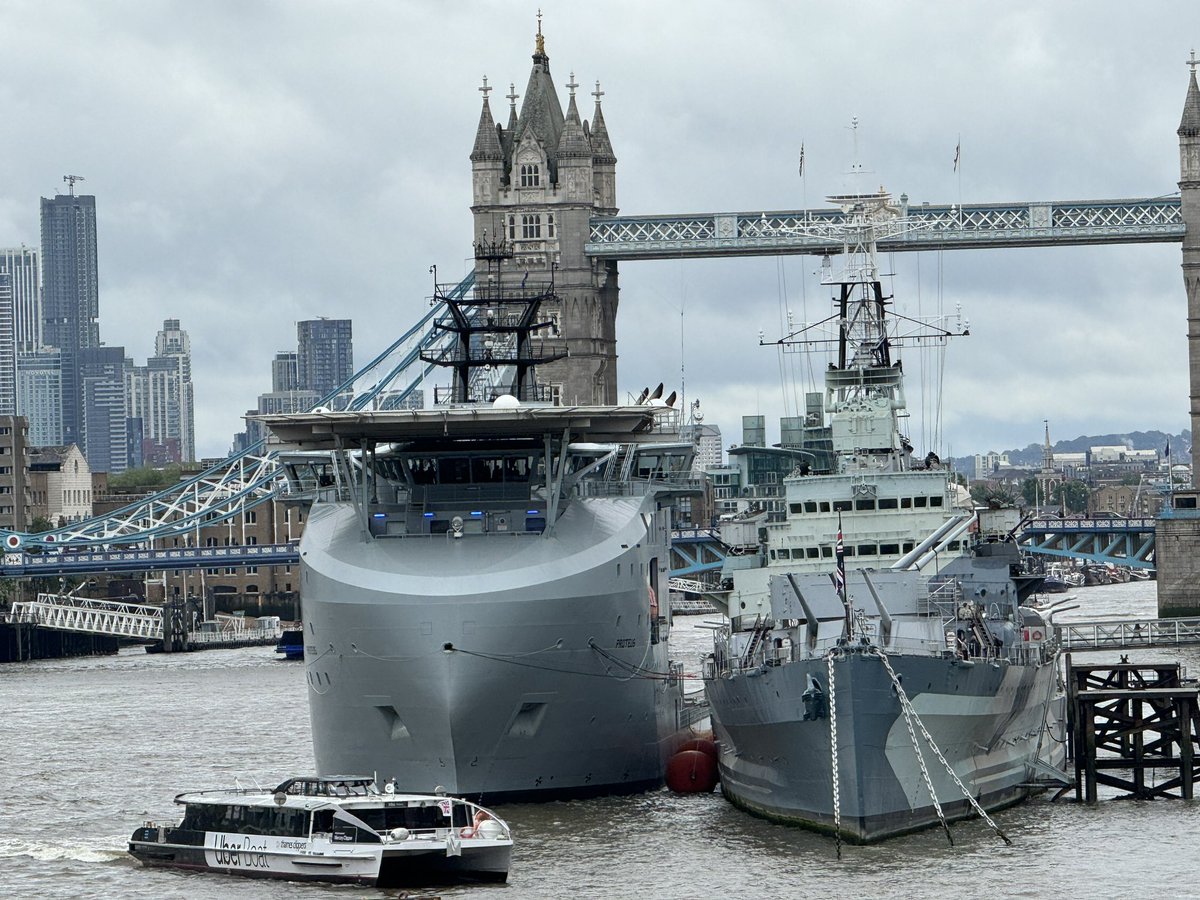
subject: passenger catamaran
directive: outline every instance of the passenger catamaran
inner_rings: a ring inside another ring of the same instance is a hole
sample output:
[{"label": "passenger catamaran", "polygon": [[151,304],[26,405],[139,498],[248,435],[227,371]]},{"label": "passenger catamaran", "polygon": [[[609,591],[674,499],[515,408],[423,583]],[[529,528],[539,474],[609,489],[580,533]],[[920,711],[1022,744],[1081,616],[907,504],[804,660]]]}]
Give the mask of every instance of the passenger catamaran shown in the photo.
[{"label": "passenger catamaran", "polygon": [[[724,793],[736,805],[765,817],[831,831],[855,841],[873,841],[1019,801],[1058,748],[1046,729],[1060,702],[1056,674],[1057,650],[1040,615],[1023,604],[1037,581],[1021,575],[1013,532],[1018,524],[1014,510],[969,511],[957,502],[949,472],[933,454],[914,460],[912,447],[901,431],[904,368],[892,352],[906,340],[890,313],[876,265],[876,240],[910,227],[882,192],[831,197],[845,211],[843,272],[826,267],[825,282],[838,288],[831,325],[837,357],[824,376],[828,427],[817,426],[805,463],[786,479],[786,521],[768,526],[760,553],[733,559],[729,626],[719,633],[705,672]],[[906,335],[910,343],[946,340],[952,330],[920,327]],[[809,348],[820,341],[811,328],[786,340]]]},{"label": "passenger catamaran", "polygon": [[470,297],[447,298],[457,339],[448,356],[429,359],[454,369],[450,401],[428,410],[328,411],[263,417],[284,450],[323,451],[324,462],[290,465],[296,492],[314,501],[300,547],[305,654],[315,756],[318,771],[369,771],[419,789],[492,800],[539,799],[643,790],[661,785],[666,763],[689,723],[680,667],[667,660],[670,494],[685,487],[693,446],[678,441],[676,411],[656,397],[628,406],[557,406],[543,401],[533,373],[537,358],[530,334],[542,326],[536,311],[553,286],[501,287],[498,277]]}]

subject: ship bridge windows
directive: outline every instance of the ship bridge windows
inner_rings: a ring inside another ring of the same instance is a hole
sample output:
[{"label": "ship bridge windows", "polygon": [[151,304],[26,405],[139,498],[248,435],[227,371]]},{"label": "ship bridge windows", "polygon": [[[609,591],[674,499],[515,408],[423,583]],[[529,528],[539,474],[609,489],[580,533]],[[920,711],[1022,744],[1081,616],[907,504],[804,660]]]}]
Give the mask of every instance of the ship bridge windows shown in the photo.
[{"label": "ship bridge windows", "polygon": [[927,508],[928,502],[928,498],[921,496],[913,498],[913,504],[915,508]]},{"label": "ship bridge windows", "polygon": [[880,498],[878,501],[878,510],[893,510],[898,508],[898,498]]},{"label": "ship bridge windows", "polygon": [[833,511],[842,512],[848,512],[852,510],[852,501],[848,500],[836,500],[831,502]]},{"label": "ship bridge windows", "polygon": [[858,511],[873,511],[876,507],[876,503],[874,498],[860,498],[854,501],[854,508]]},{"label": "ship bridge windows", "polygon": [[911,509],[913,504],[912,498],[906,497],[900,499],[900,509]]}]

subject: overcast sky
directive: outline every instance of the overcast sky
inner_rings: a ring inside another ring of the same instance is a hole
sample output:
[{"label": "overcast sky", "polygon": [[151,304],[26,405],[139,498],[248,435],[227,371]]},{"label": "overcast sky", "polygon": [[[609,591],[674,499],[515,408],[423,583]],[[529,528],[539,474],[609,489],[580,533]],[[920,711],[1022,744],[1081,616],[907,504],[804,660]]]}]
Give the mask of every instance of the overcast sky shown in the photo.
[{"label": "overcast sky", "polygon": [[[364,364],[426,311],[432,263],[446,281],[466,273],[470,251],[470,152],[479,113],[481,78],[522,91],[529,76],[537,4],[214,0],[199,2],[8,0],[0,5],[0,107],[6,111],[0,134],[0,245],[39,244],[38,198],[62,192],[65,173],[86,176],[79,190],[98,198],[101,337],[144,362],[164,317],[179,318],[192,339],[198,453],[223,457],[243,413],[270,384],[270,359],[276,350],[295,348],[295,321],[321,315],[353,318],[356,363]],[[599,79],[616,157],[618,202],[624,215],[800,209],[841,188],[852,154],[848,123],[858,116],[860,160],[889,191],[933,203],[1094,199],[1169,195],[1179,188],[1178,138],[1191,47],[1200,47],[1200,4],[1155,2],[857,3],[761,2],[543,2],[545,46],[565,107],[570,72],[589,92]],[[959,455],[1038,442],[1046,418],[1053,436],[1187,427],[1186,313],[1178,244],[906,254],[888,263],[902,311],[962,305],[972,331],[945,356],[940,451]],[[740,442],[740,415],[763,412],[773,441],[784,406],[779,360],[757,337],[779,335],[784,308],[799,321],[821,319],[829,307],[809,257],[622,263],[618,333],[622,392],[663,381],[677,387],[683,354],[688,389],[730,443]],[[908,364],[916,448],[925,451],[935,416],[920,396],[920,366]],[[800,143],[806,147],[806,179],[796,177]],[[507,101],[492,96],[493,113],[504,120]],[[961,139],[961,173],[951,166]]]}]

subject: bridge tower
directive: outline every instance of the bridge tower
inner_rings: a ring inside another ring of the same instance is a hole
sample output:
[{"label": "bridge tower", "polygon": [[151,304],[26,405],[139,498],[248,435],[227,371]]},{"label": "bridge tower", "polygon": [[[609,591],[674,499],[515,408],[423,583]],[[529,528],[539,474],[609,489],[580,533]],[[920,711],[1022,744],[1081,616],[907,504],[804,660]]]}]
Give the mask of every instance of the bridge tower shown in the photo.
[{"label": "bridge tower", "polygon": [[1181,175],[1181,210],[1185,228],[1182,246],[1182,266],[1188,311],[1192,484],[1190,489],[1172,492],[1171,507],[1156,524],[1155,557],[1158,574],[1158,603],[1161,616],[1200,616],[1200,419],[1200,87],[1197,82],[1196,68],[1200,63],[1193,50],[1189,64],[1191,73],[1181,122],[1177,132],[1179,138]]},{"label": "bridge tower", "polygon": [[[568,83],[569,101],[565,116],[550,72],[539,15],[533,64],[519,114],[515,87],[510,84],[508,125],[494,122],[487,95],[492,89],[484,78],[482,109],[470,158],[472,164],[474,245],[507,241],[513,250],[498,274],[503,286],[553,282],[553,296],[542,303],[541,316],[549,323],[534,336],[536,356],[547,357],[565,352],[565,359],[539,366],[535,375],[549,397],[562,404],[611,404],[617,402],[615,321],[618,301],[616,261],[593,261],[583,253],[593,215],[616,215],[615,157],[601,109],[599,82],[594,92],[595,106],[591,123],[581,119],[577,105],[574,73]],[[482,259],[476,261],[476,284],[483,285],[496,276]]]}]

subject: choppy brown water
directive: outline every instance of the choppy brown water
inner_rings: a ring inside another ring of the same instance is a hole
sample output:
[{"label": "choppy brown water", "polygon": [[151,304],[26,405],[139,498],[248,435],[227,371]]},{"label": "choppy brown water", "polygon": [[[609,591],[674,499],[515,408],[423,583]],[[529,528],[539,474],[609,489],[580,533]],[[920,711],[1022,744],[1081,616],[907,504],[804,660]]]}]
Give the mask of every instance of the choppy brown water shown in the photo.
[{"label": "choppy brown water", "polygon": [[[18,897],[236,898],[241,897],[396,897],[396,892],[248,880],[143,869],[124,854],[126,838],[144,818],[174,819],[173,794],[185,789],[274,781],[312,768],[303,666],[277,661],[268,647],[177,656],[149,656],[136,648],[112,657],[17,664],[0,667],[0,895]],[[508,886],[439,890],[441,897],[578,898],[807,897],[1200,897],[1200,804],[1112,801],[1093,809],[1039,798],[996,817],[1015,844],[1006,848],[981,824],[956,825],[954,849],[939,832],[927,832],[872,847],[848,847],[839,864],[830,839],[756,820],[732,808],[718,795],[677,797],[664,792],[633,797],[502,808],[518,843]],[[1078,589],[1080,608],[1070,618],[1155,615],[1153,582]],[[697,619],[681,619],[674,638],[676,654],[692,670],[710,638]],[[1177,654],[1193,674],[1200,674],[1200,647]],[[1172,651],[1148,651],[1149,659],[1174,658]]]}]

